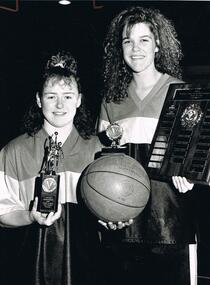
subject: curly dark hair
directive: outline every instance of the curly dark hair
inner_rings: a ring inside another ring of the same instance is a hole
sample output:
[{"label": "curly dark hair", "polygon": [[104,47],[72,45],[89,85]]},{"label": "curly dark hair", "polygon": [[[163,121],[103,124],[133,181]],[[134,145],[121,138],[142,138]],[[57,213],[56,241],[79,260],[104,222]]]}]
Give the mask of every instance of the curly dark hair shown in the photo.
[{"label": "curly dark hair", "polygon": [[[37,85],[37,90],[40,96],[42,96],[43,90],[48,81],[51,79],[58,81],[62,79],[68,84],[71,82],[72,78],[76,80],[78,88],[79,93],[81,93],[81,87],[79,78],[77,74],[77,63],[74,57],[68,52],[62,51],[50,57],[45,66],[42,74]],[[93,121],[89,111],[87,108],[84,95],[82,96],[81,105],[77,109],[74,119],[74,125],[78,131],[81,137],[85,139],[89,139],[94,133]],[[22,131],[28,133],[31,137],[38,132],[42,127],[44,121],[44,117],[42,111],[38,106],[35,97],[32,103],[25,115],[23,120],[23,124]]]},{"label": "curly dark hair", "polygon": [[155,66],[158,71],[162,73],[166,73],[170,75],[181,79],[182,75],[180,64],[183,54],[182,55],[181,45],[178,39],[174,26],[171,21],[161,14],[159,10],[139,7],[132,7],[122,11],[113,19],[109,27],[104,43],[104,64],[103,68],[104,80],[104,85],[103,96],[107,102],[113,101],[118,102],[122,101],[127,96],[127,89],[132,77],[132,72],[123,60],[122,39],[122,33],[125,26],[126,26],[128,34],[134,24],[141,23],[147,23],[154,36],[159,49],[155,56]]}]

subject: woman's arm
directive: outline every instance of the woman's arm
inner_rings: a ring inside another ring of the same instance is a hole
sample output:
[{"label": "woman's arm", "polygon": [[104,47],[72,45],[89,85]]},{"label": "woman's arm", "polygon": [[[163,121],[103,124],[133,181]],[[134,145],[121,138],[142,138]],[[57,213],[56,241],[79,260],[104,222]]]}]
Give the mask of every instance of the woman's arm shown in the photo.
[{"label": "woman's arm", "polygon": [[58,211],[54,213],[54,212],[48,213],[50,214],[45,214],[38,211],[37,210],[38,200],[37,196],[34,201],[33,207],[31,211],[25,210],[19,210],[9,213],[0,216],[0,224],[2,227],[6,227],[11,228],[29,225],[35,222],[39,223],[41,225],[49,226],[53,224],[56,220],[60,218],[62,209],[61,204],[58,205]]},{"label": "woman's arm", "polygon": [[16,227],[25,226],[30,224],[34,222],[36,220],[33,220],[32,215],[31,217],[30,211],[24,210],[18,210],[10,213],[5,214],[0,216],[0,225],[3,227],[7,227],[12,228]]}]

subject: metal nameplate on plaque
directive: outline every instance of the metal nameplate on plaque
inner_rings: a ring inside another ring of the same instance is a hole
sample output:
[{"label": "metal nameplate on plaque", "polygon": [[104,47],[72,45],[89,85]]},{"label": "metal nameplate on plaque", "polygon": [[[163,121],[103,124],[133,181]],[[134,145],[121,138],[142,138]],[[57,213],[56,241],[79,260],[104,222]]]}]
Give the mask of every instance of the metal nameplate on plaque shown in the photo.
[{"label": "metal nameplate on plaque", "polygon": [[166,181],[172,176],[180,176],[185,177],[196,183],[210,185],[210,84],[198,84],[181,83],[177,84],[171,84],[168,91],[160,116],[158,124],[151,145],[149,155],[149,160],[147,164],[147,170],[150,178],[158,180]]}]

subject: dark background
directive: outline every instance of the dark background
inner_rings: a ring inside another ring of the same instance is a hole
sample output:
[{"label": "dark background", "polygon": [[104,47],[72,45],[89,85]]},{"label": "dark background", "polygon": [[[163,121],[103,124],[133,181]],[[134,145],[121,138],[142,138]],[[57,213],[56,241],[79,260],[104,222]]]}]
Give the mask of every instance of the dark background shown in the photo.
[{"label": "dark background", "polygon": [[[101,75],[102,57],[103,50],[102,46],[104,35],[111,20],[121,9],[135,4],[160,9],[162,13],[173,21],[177,30],[179,38],[182,43],[184,54],[184,58],[182,63],[184,71],[184,79],[188,81],[207,81],[210,77],[210,2],[202,1],[123,1],[73,1],[70,6],[62,6],[56,1],[0,1],[0,25],[1,29],[0,48],[0,80],[1,110],[0,147],[4,145],[7,141],[19,134],[19,128],[23,114],[35,93],[35,86],[36,78],[40,71],[40,65],[44,57],[49,53],[64,49],[70,50],[79,62],[81,80],[82,80],[83,93],[90,97],[90,107],[94,117],[98,114],[100,102]],[[15,8],[19,8],[14,12]]]},{"label": "dark background", "polygon": [[[162,13],[173,21],[183,48],[184,58],[182,62],[185,80],[191,82],[209,82],[210,78],[210,2],[206,1],[101,1],[74,1],[68,6],[60,6],[57,1],[0,1],[0,25],[1,29],[0,48],[0,94],[1,98],[0,119],[0,147],[19,134],[22,117],[36,91],[35,85],[36,79],[39,74],[42,61],[48,54],[62,49],[69,50],[78,59],[83,92],[89,99],[89,106],[95,119],[98,115],[100,103],[100,90],[102,86],[101,73],[103,46],[103,40],[108,26],[112,18],[121,10],[126,7],[137,4],[143,6],[160,9]],[[1,255],[5,258],[0,260],[0,263],[9,264],[21,237],[21,229],[19,230],[1,230],[0,240],[1,244]],[[210,258],[210,241],[206,241],[199,246],[199,262],[201,266],[198,273],[203,276],[210,276],[210,266],[208,266]],[[205,277],[200,279],[201,285],[210,284],[210,280]],[[208,194],[203,202],[208,203]],[[16,238],[14,244],[14,235]]]}]

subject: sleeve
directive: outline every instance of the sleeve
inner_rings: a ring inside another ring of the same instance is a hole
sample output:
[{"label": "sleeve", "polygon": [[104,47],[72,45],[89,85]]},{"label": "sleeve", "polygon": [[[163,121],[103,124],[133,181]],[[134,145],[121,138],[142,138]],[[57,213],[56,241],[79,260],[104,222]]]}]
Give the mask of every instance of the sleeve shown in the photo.
[{"label": "sleeve", "polygon": [[19,190],[19,183],[18,179],[16,163],[15,158],[15,151],[10,148],[5,147],[1,150],[0,155],[0,215],[2,215],[18,210],[25,210],[25,209],[23,202],[18,198],[20,197]]}]

